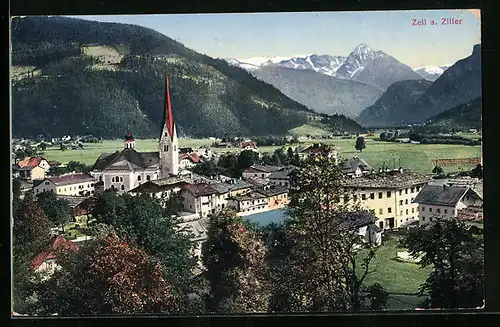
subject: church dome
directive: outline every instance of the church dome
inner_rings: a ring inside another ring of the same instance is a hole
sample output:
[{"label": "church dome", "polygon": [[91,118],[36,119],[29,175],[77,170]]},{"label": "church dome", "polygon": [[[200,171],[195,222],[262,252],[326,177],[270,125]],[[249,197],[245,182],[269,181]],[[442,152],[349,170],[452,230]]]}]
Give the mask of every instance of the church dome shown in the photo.
[{"label": "church dome", "polygon": [[125,142],[130,141],[134,141],[134,139],[132,133],[129,131],[125,136]]}]

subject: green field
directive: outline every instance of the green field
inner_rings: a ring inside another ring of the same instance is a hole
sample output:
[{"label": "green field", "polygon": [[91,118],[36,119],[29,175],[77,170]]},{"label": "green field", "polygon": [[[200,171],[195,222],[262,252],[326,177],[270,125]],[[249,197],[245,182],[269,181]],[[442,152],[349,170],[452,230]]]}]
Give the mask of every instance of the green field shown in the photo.
[{"label": "green field", "polygon": [[[477,157],[481,155],[481,146],[471,146],[436,144],[417,144],[397,143],[376,141],[372,138],[366,138],[366,149],[360,154],[354,147],[356,138],[344,139],[340,138],[321,140],[309,140],[307,144],[322,142],[335,146],[339,151],[340,156],[345,159],[350,158],[357,154],[375,169],[381,167],[383,163],[392,168],[394,164],[398,167],[400,162],[403,167],[425,174],[430,173],[433,167],[429,160],[440,158],[462,158]],[[123,149],[123,142],[119,140],[108,140],[101,143],[86,143],[84,150],[70,150],[62,151],[57,148],[48,148],[43,155],[48,160],[55,160],[65,163],[72,161],[79,161],[91,166],[102,152],[110,153]],[[180,138],[179,142],[180,146],[197,148],[201,146],[210,146],[215,141],[207,139],[200,139]],[[135,147],[139,151],[157,151],[157,139],[138,139]],[[260,148],[261,152],[272,152],[280,146],[265,146]],[[215,151],[226,152],[240,151],[238,148],[214,148]],[[458,167],[444,167],[445,172],[457,171]],[[464,170],[471,170],[473,166],[460,168]]]}]

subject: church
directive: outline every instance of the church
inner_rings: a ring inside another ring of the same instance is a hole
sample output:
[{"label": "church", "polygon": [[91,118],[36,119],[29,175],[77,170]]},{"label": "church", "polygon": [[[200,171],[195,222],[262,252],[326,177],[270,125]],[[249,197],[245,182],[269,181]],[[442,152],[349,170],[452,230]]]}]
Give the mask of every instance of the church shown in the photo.
[{"label": "church", "polygon": [[172,112],[169,89],[168,76],[165,76],[165,89],[164,112],[163,126],[159,141],[159,152],[138,152],[135,148],[135,142],[132,133],[129,131],[125,137],[123,150],[110,154],[103,153],[94,164],[90,173],[98,182],[100,189],[115,189],[120,193],[127,192],[147,181],[171,177],[179,175],[179,164],[180,158],[176,128]]}]

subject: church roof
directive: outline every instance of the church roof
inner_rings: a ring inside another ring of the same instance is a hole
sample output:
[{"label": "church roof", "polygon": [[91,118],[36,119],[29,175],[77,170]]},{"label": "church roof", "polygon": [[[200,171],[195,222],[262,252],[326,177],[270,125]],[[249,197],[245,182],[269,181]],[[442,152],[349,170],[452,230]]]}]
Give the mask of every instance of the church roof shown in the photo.
[{"label": "church roof", "polygon": [[159,152],[138,152],[134,149],[125,149],[120,152],[116,152],[112,154],[103,154],[98,158],[93,167],[92,170],[130,170],[150,168],[158,165],[159,161]]},{"label": "church roof", "polygon": [[172,141],[173,140],[174,130],[174,120],[172,112],[170,97],[168,80],[168,76],[166,74],[165,76],[165,103],[164,110],[165,108],[164,126],[166,127],[170,137]]}]

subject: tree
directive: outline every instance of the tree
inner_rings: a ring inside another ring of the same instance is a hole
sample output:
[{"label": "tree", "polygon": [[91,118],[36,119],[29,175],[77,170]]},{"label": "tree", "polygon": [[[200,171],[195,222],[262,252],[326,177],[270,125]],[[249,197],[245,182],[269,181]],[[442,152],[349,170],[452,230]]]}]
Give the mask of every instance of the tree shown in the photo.
[{"label": "tree", "polygon": [[380,133],[379,138],[381,141],[385,141],[389,138],[387,138],[387,134],[386,132],[382,132],[383,133]]},{"label": "tree", "polygon": [[247,168],[257,163],[258,163],[259,159],[258,153],[254,151],[250,150],[245,150],[239,153],[237,165],[238,176],[240,176],[242,171]]},{"label": "tree", "polygon": [[429,266],[433,267],[431,274],[421,286],[419,291],[420,295],[428,294],[422,305],[427,308],[468,308],[482,306],[484,297],[484,244],[482,239],[475,236],[466,226],[464,222],[454,219],[437,218],[428,224],[412,230],[401,242],[401,246],[406,247],[412,256],[421,256],[420,266],[424,267]]},{"label": "tree", "polygon": [[13,200],[18,200],[21,194],[21,182],[19,178],[13,178],[12,183]]},{"label": "tree", "polygon": [[292,148],[290,147],[288,147],[287,154],[287,159],[290,164],[293,161],[294,157],[294,152]]},{"label": "tree", "polygon": [[13,287],[13,302],[15,311],[31,313],[31,304],[29,299],[33,294],[33,289],[38,281],[31,270],[30,263],[40,252],[44,250],[50,240],[50,231],[49,222],[43,211],[31,197],[27,196],[14,208],[13,215],[12,265]]},{"label": "tree", "polygon": [[[188,234],[178,232],[176,217],[172,217],[172,213],[177,209],[171,207],[163,208],[161,200],[144,195],[132,196],[126,194],[118,195],[113,192],[105,191],[101,197],[97,200],[91,213],[98,223],[112,226],[116,231],[117,235],[136,245],[158,260],[161,264],[166,277],[169,282],[174,288],[174,293],[180,297],[185,296],[185,290],[189,288],[193,268],[195,267],[196,261],[193,255],[193,245]],[[166,203],[174,204],[175,200]]]},{"label": "tree", "polygon": [[226,174],[232,177],[238,177],[237,174],[238,157],[233,153],[230,153],[221,155],[217,163],[218,166],[222,168]]},{"label": "tree", "polygon": [[366,148],[365,140],[364,137],[360,136],[359,136],[356,141],[355,148],[357,150],[361,152],[362,152],[362,150]]},{"label": "tree", "polygon": [[261,163],[264,165],[273,165],[274,163],[273,157],[271,157],[268,153],[264,153],[261,159]]},{"label": "tree", "polygon": [[64,233],[64,227],[71,219],[71,209],[67,200],[58,198],[53,192],[43,192],[38,194],[37,195],[37,201],[40,206],[44,211],[47,217],[52,224],[56,226],[60,226]]},{"label": "tree", "polygon": [[241,218],[237,216],[235,212],[230,210],[224,210],[212,216],[207,234],[207,239],[203,249],[203,262],[207,270],[206,276],[210,286],[210,293],[207,299],[207,308],[209,312],[230,313],[259,312],[266,312],[268,308],[267,272],[265,262],[265,247],[256,232],[248,228]]},{"label": "tree", "polygon": [[61,252],[57,257],[57,262],[62,268],[54,273],[50,279],[38,287],[37,291],[39,300],[38,309],[41,314],[50,315],[54,313],[61,315],[131,314],[132,313],[174,313],[178,311],[172,292],[172,288],[164,276],[160,265],[144,251],[128,244],[113,233],[106,236],[100,236],[90,241],[89,245],[81,247],[77,253]]},{"label": "tree", "polygon": [[477,178],[482,179],[483,175],[483,169],[481,164],[477,164],[477,165],[473,170],[472,168],[470,176],[473,177]]},{"label": "tree", "polygon": [[292,311],[312,311],[357,310],[364,308],[362,292],[364,279],[370,273],[369,264],[375,254],[375,249],[372,245],[363,243],[356,229],[347,227],[342,224],[348,215],[360,210],[357,203],[341,203],[341,197],[344,193],[343,184],[344,175],[339,167],[335,164],[334,159],[320,156],[309,158],[299,176],[299,189],[290,190],[291,199],[288,209],[288,216],[284,221],[283,231],[279,232],[281,246],[277,247],[278,252],[286,253],[271,270],[279,273],[270,273],[273,277],[273,297],[282,309]]},{"label": "tree", "polygon": [[432,173],[437,174],[439,175],[444,173],[443,168],[439,166],[435,166],[432,171]]}]

